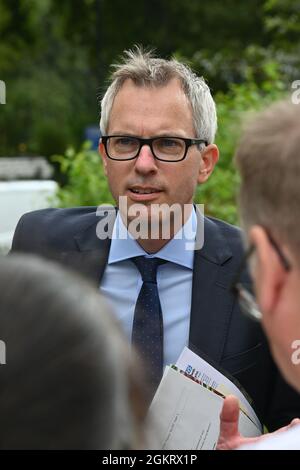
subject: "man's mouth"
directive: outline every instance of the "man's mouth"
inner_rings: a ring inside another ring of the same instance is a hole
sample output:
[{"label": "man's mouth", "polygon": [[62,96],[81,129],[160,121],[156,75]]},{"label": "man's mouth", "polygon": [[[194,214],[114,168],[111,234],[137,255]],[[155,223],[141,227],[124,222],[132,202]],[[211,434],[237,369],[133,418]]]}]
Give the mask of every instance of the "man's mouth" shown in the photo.
[{"label": "man's mouth", "polygon": [[149,203],[157,199],[162,191],[161,189],[155,187],[147,186],[144,187],[136,185],[128,188],[129,192],[129,196],[131,200],[138,203],[138,202],[143,203]]},{"label": "man's mouth", "polygon": [[157,188],[147,187],[144,188],[140,187],[133,187],[129,188],[131,192],[132,192],[136,194],[151,194],[161,192],[161,190]]},{"label": "man's mouth", "polygon": [[139,194],[150,194],[160,192],[160,190],[154,189],[135,189],[131,188],[130,190],[134,193]]}]

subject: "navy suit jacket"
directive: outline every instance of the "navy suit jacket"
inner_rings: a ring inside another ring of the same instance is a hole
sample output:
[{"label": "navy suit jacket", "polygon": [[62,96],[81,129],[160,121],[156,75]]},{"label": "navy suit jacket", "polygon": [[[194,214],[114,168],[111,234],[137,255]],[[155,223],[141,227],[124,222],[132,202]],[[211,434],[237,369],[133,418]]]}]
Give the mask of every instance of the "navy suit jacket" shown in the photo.
[{"label": "navy suit jacket", "polygon": [[[272,431],[290,422],[293,417],[300,417],[300,396],[285,383],[271,357],[266,338],[259,324],[247,318],[241,313],[237,301],[229,289],[243,255],[243,250],[240,230],[224,222],[210,218],[205,218],[204,229],[204,245],[202,249],[195,252],[194,260],[192,294],[189,342],[189,347],[219,369],[238,381],[253,400],[253,406],[262,422]],[[64,265],[75,269],[86,275],[99,286],[107,262],[111,239],[101,240],[96,236],[96,228],[99,221],[95,207],[81,207],[69,209],[46,209],[25,214],[18,223],[13,240],[12,251],[29,252],[56,259]],[[116,212],[110,208],[109,215],[114,220]]]}]

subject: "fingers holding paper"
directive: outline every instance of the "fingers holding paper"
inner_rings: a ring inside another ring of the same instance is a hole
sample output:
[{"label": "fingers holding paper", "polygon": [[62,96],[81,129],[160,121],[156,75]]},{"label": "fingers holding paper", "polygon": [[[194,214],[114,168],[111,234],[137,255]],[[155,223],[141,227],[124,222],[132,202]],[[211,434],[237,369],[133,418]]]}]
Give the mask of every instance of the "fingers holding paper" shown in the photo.
[{"label": "fingers holding paper", "polygon": [[230,450],[238,447],[244,439],[239,432],[238,428],[239,420],[239,401],[234,395],[230,395],[225,398],[222,410],[220,416],[220,432],[218,441],[217,446],[217,450]]},{"label": "fingers holding paper", "polygon": [[229,395],[224,400],[223,407],[220,416],[220,431],[217,446],[217,450],[232,450],[247,445],[250,450],[251,445],[259,442],[265,439],[269,436],[281,433],[300,423],[300,419],[295,419],[287,426],[281,428],[273,433],[265,434],[258,437],[243,437],[239,431],[239,413],[240,415],[239,401],[235,396]]}]

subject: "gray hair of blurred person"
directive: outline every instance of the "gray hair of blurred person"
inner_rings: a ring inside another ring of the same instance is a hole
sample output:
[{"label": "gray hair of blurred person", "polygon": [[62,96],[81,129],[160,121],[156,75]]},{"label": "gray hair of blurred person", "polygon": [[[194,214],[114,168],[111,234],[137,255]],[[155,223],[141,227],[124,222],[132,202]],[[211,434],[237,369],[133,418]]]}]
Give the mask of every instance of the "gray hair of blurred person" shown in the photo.
[{"label": "gray hair of blurred person", "polygon": [[209,88],[203,78],[199,77],[186,65],[174,59],[170,60],[161,59],[154,56],[153,51],[144,51],[140,46],[136,46],[131,50],[125,50],[121,63],[113,65],[114,71],[111,77],[111,83],[103,97],[101,104],[100,132],[104,136],[108,131],[110,115],[114,100],[118,92],[126,80],[132,80],[136,86],[145,87],[161,87],[167,85],[172,79],[177,78],[181,84],[183,90],[191,105],[196,136],[195,137],[205,140],[209,143],[213,143],[217,127],[217,122],[216,107]]},{"label": "gray hair of blurred person", "polygon": [[272,234],[282,242],[287,244],[295,255],[296,260],[300,263],[300,236],[298,216],[300,208],[300,106],[292,103],[289,99],[275,103],[266,110],[254,116],[248,123],[238,146],[235,156],[235,161],[241,176],[241,183],[239,197],[240,212],[243,226],[247,232],[251,226],[258,224],[269,229]]},{"label": "gray hair of blurred person", "polygon": [[6,345],[6,364],[0,366],[0,449],[125,449],[140,448],[142,437],[142,424],[145,412],[143,401],[142,381],[139,372],[139,366],[111,313],[99,293],[77,275],[73,275],[52,262],[26,255],[13,255],[0,260],[0,338]]}]

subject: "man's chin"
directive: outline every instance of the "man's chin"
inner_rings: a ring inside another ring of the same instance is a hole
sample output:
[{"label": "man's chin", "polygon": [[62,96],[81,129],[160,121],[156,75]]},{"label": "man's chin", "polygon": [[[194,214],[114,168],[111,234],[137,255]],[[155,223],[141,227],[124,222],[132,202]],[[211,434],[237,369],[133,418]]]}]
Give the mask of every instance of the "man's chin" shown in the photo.
[{"label": "man's chin", "polygon": [[124,197],[119,199],[119,209],[124,224],[135,238],[168,239],[181,228],[184,222],[184,215],[180,204],[176,204],[170,205],[166,203],[157,204],[149,203],[138,203],[130,204],[128,198]]}]

